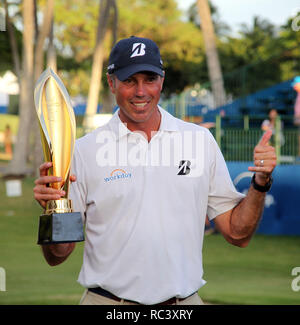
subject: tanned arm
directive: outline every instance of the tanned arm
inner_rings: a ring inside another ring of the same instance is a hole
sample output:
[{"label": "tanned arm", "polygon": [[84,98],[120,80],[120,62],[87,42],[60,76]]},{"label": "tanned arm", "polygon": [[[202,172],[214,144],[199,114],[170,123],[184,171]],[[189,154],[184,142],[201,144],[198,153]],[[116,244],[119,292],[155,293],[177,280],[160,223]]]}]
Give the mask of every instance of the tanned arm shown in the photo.
[{"label": "tanned arm", "polygon": [[[249,243],[252,236],[257,228],[263,212],[266,193],[263,193],[250,186],[247,196],[233,209],[216,217],[214,220],[217,228],[223,235],[227,241],[234,245],[241,247],[246,247]],[[254,150],[254,166],[247,169],[256,173],[255,180],[258,185],[265,186],[269,181],[272,173],[276,165],[276,158],[275,149],[268,145],[269,140],[272,135],[272,131],[267,131],[262,138]],[[263,159],[263,167],[261,162]]]}]

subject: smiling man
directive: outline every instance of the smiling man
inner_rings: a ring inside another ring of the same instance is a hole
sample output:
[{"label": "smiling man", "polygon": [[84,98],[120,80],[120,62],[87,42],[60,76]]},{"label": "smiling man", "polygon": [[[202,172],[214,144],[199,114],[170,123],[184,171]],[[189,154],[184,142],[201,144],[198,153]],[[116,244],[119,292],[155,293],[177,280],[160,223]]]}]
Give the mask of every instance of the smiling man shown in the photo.
[{"label": "smiling man", "polygon": [[[80,304],[159,304],[198,305],[203,304],[198,294],[198,289],[204,285],[202,259],[202,248],[206,216],[215,223],[219,231],[229,243],[241,247],[246,247],[255,231],[263,211],[265,194],[270,188],[272,181],[271,174],[276,164],[275,149],[267,144],[272,133],[266,132],[254,150],[254,166],[249,168],[254,174],[247,196],[237,192],[233,185],[220,149],[210,132],[205,128],[177,119],[162,109],[158,104],[165,75],[158,47],[153,41],[145,38],[132,37],[119,41],[111,51],[107,77],[110,88],[116,99],[119,108],[108,123],[76,141],[76,145],[72,167],[71,197],[75,211],[80,211],[84,219],[86,236],[83,262],[78,281],[86,289]],[[40,176],[36,181],[34,191],[36,200],[44,207],[47,201],[57,199],[64,194],[46,185],[60,180],[56,177],[46,175],[52,163],[44,163],[40,168]],[[74,243],[42,246],[44,256],[50,265],[60,264],[69,256],[75,247]],[[169,165],[161,163],[159,154],[175,157]],[[103,165],[104,156],[101,152],[113,158]],[[130,155],[129,160],[124,159],[124,153]],[[193,156],[195,150],[198,154]]]}]

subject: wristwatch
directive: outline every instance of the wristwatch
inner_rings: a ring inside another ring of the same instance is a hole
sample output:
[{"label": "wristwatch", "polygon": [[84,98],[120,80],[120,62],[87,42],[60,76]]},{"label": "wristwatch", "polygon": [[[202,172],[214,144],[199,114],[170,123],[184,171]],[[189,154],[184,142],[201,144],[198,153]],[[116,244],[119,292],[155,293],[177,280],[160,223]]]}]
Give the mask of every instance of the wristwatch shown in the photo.
[{"label": "wristwatch", "polygon": [[270,189],[273,182],[273,179],[271,175],[270,174],[269,182],[264,186],[262,186],[256,183],[255,180],[255,175],[257,174],[254,174],[251,180],[251,184],[255,190],[256,190],[260,192],[268,192]]}]

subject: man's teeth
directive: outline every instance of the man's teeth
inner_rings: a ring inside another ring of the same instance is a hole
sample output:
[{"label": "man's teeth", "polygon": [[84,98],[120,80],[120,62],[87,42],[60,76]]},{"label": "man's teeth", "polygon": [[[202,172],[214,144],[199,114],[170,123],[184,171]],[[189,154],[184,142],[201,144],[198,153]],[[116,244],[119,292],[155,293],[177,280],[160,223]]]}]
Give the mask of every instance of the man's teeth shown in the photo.
[{"label": "man's teeth", "polygon": [[143,107],[147,105],[147,102],[143,103],[132,103],[137,107]]}]

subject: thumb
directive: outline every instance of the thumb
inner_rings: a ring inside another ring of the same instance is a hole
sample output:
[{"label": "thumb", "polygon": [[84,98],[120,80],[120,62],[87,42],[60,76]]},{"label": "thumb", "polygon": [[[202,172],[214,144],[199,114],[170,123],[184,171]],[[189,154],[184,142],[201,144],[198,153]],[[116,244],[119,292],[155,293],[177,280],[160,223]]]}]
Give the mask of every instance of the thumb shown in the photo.
[{"label": "thumb", "polygon": [[272,136],[272,130],[269,130],[265,132],[259,142],[258,145],[266,146],[267,145],[269,141]]}]

